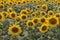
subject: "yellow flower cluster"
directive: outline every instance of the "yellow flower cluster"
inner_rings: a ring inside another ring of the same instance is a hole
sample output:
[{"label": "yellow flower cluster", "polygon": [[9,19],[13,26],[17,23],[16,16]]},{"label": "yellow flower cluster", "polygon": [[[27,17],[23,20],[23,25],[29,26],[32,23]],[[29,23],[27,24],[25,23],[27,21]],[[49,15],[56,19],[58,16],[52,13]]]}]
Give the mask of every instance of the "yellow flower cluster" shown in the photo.
[{"label": "yellow flower cluster", "polygon": [[[48,27],[52,27],[53,28],[57,26],[58,24],[59,26],[59,20],[60,22],[59,18],[60,20],[60,13],[56,13],[52,10],[48,10],[49,7],[48,7],[47,3],[51,4],[55,4],[53,3],[57,4],[58,7],[60,4],[60,0],[52,0],[50,3],[50,0],[4,0],[0,2],[0,9],[3,10],[1,13],[0,11],[0,22],[4,21],[7,17],[8,18],[13,19],[16,23],[19,22],[26,22],[26,26],[29,27],[35,27],[38,23],[42,25],[39,27],[39,31],[43,33],[47,32],[48,31]],[[12,7],[15,6],[19,6],[28,4],[29,3],[36,4],[35,8],[33,9],[36,11],[31,12],[30,8],[26,8],[21,10],[19,13],[19,16],[18,13],[14,11]],[[21,34],[22,30],[20,26],[16,24],[11,25],[8,29],[8,32],[13,35],[17,35]],[[7,11],[4,11],[4,10],[5,6],[6,5],[7,5],[11,7],[7,8]],[[41,1],[42,4],[41,5],[39,4]],[[40,13],[37,12],[38,10],[39,12]],[[44,3],[45,3],[45,4],[44,5]],[[59,10],[60,10],[60,9],[59,8]],[[29,18],[30,18],[30,19],[29,20]]]}]

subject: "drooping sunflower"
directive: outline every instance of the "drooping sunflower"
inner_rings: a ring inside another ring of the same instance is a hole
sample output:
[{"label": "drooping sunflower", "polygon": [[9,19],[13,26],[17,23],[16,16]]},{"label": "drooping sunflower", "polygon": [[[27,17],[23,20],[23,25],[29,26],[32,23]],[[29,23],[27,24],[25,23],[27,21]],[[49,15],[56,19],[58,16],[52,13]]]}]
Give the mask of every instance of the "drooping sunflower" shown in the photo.
[{"label": "drooping sunflower", "polygon": [[4,17],[5,18],[9,17],[8,16],[8,13],[4,11],[1,13]]},{"label": "drooping sunflower", "polygon": [[27,19],[27,15],[24,14],[20,15],[21,22],[22,21],[26,21]]},{"label": "drooping sunflower", "polygon": [[49,8],[48,7],[47,4],[43,4],[42,6],[42,10],[45,11]]},{"label": "drooping sunflower", "polygon": [[17,16],[16,12],[11,12],[10,14],[10,18],[15,19]]},{"label": "drooping sunflower", "polygon": [[21,10],[20,14],[26,14],[27,16],[28,12],[27,10],[26,10]]},{"label": "drooping sunflower", "polygon": [[43,33],[47,32],[48,30],[48,28],[47,23],[46,25],[45,23],[41,25],[39,29],[40,32]]},{"label": "drooping sunflower", "polygon": [[31,20],[29,20],[26,22],[26,26],[29,27],[34,27],[35,25],[33,21]]},{"label": "drooping sunflower", "polygon": [[46,12],[45,11],[41,11],[40,14],[40,16],[46,16]]},{"label": "drooping sunflower", "polygon": [[12,8],[8,8],[7,10],[9,13],[13,11],[13,9]]},{"label": "drooping sunflower", "polygon": [[54,12],[51,10],[48,11],[48,16],[54,16]]},{"label": "drooping sunflower", "polygon": [[49,16],[47,20],[49,25],[49,26],[54,27],[56,27],[59,23],[59,19],[57,17],[53,16],[50,17]]},{"label": "drooping sunflower", "polygon": [[0,13],[0,22],[1,22],[5,19],[3,15]]},{"label": "drooping sunflower", "polygon": [[47,18],[45,17],[40,17],[39,21],[41,22],[39,23],[46,23],[47,22]]},{"label": "drooping sunflower", "polygon": [[15,24],[11,26],[8,28],[8,31],[11,35],[16,36],[20,34],[21,34],[22,30],[20,26]]}]

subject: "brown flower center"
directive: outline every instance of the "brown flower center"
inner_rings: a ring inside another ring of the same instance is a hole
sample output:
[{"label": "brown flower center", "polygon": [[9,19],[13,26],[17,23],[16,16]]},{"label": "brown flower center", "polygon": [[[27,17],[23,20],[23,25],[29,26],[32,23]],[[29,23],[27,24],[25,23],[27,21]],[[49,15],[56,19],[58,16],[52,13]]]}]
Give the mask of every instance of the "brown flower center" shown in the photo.
[{"label": "brown flower center", "polygon": [[43,18],[42,17],[41,22],[45,22],[45,19]]},{"label": "brown flower center", "polygon": [[49,21],[49,23],[53,25],[57,23],[57,20],[55,18],[51,18]]},{"label": "brown flower center", "polygon": [[14,27],[13,29],[12,27],[12,32],[17,33],[18,32],[18,28]]},{"label": "brown flower center", "polygon": [[22,19],[26,19],[26,16],[22,16]]},{"label": "brown flower center", "polygon": [[28,25],[31,26],[34,24],[31,22],[29,22]]},{"label": "brown flower center", "polygon": [[15,17],[15,14],[11,14],[12,17]]},{"label": "brown flower center", "polygon": [[46,30],[46,26],[43,26],[42,29],[44,32]]}]

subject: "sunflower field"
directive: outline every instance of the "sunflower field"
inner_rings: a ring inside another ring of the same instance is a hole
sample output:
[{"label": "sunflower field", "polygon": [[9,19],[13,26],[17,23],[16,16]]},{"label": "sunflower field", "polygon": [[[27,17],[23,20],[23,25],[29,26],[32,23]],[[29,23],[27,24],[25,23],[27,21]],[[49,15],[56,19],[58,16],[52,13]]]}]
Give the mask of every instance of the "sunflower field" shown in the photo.
[{"label": "sunflower field", "polygon": [[60,0],[0,0],[0,40],[60,40]]}]

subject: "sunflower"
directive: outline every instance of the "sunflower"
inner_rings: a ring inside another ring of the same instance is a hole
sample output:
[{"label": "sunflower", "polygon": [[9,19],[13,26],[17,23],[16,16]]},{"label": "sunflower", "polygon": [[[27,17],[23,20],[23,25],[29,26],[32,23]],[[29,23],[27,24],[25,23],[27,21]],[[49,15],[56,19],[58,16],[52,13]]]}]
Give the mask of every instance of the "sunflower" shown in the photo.
[{"label": "sunflower", "polygon": [[27,1],[26,0],[22,0],[21,3],[23,4],[27,4]]},{"label": "sunflower", "polygon": [[29,0],[30,3],[33,3],[33,0]]},{"label": "sunflower", "polygon": [[47,22],[47,18],[45,17],[40,17],[39,21],[41,22],[39,23],[46,23]]},{"label": "sunflower", "polygon": [[49,0],[44,0],[44,2],[49,2]]},{"label": "sunflower", "polygon": [[47,23],[46,25],[45,23],[41,25],[39,29],[40,32],[43,33],[47,32],[48,30],[48,28]]},{"label": "sunflower", "polygon": [[48,16],[53,16],[54,14],[55,13],[51,10],[48,11]]},{"label": "sunflower", "polygon": [[0,4],[0,9],[4,9],[4,4]]},{"label": "sunflower", "polygon": [[2,1],[0,1],[0,4],[4,4],[4,2]]},{"label": "sunflower", "polygon": [[8,13],[4,11],[1,13],[4,17],[5,18],[9,17],[8,16]]},{"label": "sunflower", "polygon": [[57,17],[54,16],[48,17],[48,21],[47,19],[49,26],[54,27],[56,27],[59,23],[59,19]]},{"label": "sunflower", "polygon": [[60,2],[57,2],[58,7],[60,4]]},{"label": "sunflower", "polygon": [[17,4],[17,0],[10,0],[12,1],[14,6],[18,5]]},{"label": "sunflower", "polygon": [[33,21],[31,20],[29,20],[26,22],[26,26],[29,27],[34,27],[35,25]]},{"label": "sunflower", "polygon": [[56,13],[55,16],[58,18],[60,18],[60,13]]},{"label": "sunflower", "polygon": [[28,12],[27,10],[26,10],[21,10],[20,14],[26,14],[27,16]]},{"label": "sunflower", "polygon": [[21,34],[22,31],[20,26],[15,24],[11,26],[8,28],[8,31],[11,35],[16,36],[20,34]]},{"label": "sunflower", "polygon": [[38,22],[39,24],[39,18],[33,18],[33,20],[32,20],[35,24],[35,26]]},{"label": "sunflower", "polygon": [[4,4],[5,4],[7,0],[3,0]]},{"label": "sunflower", "polygon": [[35,7],[37,10],[41,8],[41,6],[40,5],[36,5],[36,7]]},{"label": "sunflower", "polygon": [[0,13],[0,21],[1,23],[4,19],[4,16]]},{"label": "sunflower", "polygon": [[26,8],[25,10],[29,12],[30,12],[30,8]]},{"label": "sunflower", "polygon": [[45,4],[42,5],[42,10],[45,11],[48,9],[48,6]]},{"label": "sunflower", "polygon": [[22,21],[26,21],[27,19],[27,15],[24,14],[20,15],[21,22]]},{"label": "sunflower", "polygon": [[21,1],[17,1],[17,5],[20,5],[21,3]]},{"label": "sunflower", "polygon": [[60,4],[60,0],[56,0],[57,5],[59,6]]},{"label": "sunflower", "polygon": [[36,4],[37,2],[38,1],[34,0],[33,3]]},{"label": "sunflower", "polygon": [[31,17],[32,15],[32,19],[33,18],[37,16],[37,12],[32,12]]},{"label": "sunflower", "polygon": [[8,5],[12,5],[13,3],[9,0],[9,2],[8,0],[6,4]]},{"label": "sunflower", "polygon": [[8,8],[7,10],[9,13],[13,11],[12,8]]},{"label": "sunflower", "polygon": [[17,16],[16,12],[11,12],[10,14],[10,18],[15,19]]},{"label": "sunflower", "polygon": [[15,20],[16,22],[20,22],[20,16],[17,16]]},{"label": "sunflower", "polygon": [[46,16],[46,12],[45,11],[41,11],[40,14],[40,16]]}]

